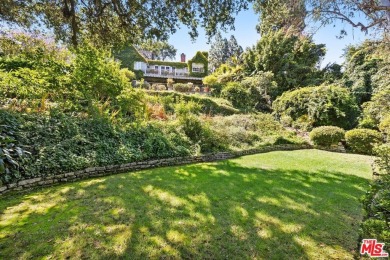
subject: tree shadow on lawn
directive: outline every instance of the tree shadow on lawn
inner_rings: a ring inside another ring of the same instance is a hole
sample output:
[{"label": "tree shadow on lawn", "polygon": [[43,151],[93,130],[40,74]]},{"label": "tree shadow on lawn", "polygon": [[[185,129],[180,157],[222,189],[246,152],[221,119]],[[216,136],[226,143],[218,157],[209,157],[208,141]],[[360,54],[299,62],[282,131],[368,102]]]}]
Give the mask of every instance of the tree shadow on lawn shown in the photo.
[{"label": "tree shadow on lawn", "polygon": [[246,167],[233,161],[223,161],[215,163],[201,164],[178,167],[162,168],[95,179],[44,189],[26,195],[6,196],[0,202],[0,259],[31,258],[50,256],[56,258],[103,258],[107,259],[124,258],[214,258],[304,259],[353,258],[361,214],[359,198],[364,193],[368,180],[339,172],[266,169]]}]

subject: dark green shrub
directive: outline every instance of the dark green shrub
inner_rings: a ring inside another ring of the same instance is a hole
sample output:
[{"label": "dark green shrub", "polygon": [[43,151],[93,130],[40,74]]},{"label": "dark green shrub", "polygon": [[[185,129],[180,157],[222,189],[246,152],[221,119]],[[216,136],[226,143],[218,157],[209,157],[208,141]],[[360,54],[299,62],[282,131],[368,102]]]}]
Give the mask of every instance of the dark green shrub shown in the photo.
[{"label": "dark green shrub", "polygon": [[116,97],[123,89],[130,86],[130,84],[126,71],[121,69],[120,63],[114,60],[110,52],[102,49],[98,49],[88,42],[83,42],[77,50],[73,66],[73,71],[72,76],[73,82],[87,99],[94,99],[98,100]]},{"label": "dark green shrub", "polygon": [[355,129],[348,131],[345,133],[345,137],[347,146],[352,152],[364,154],[372,154],[374,146],[383,142],[383,138],[381,133],[377,131],[369,129]]},{"label": "dark green shrub", "polygon": [[363,117],[361,123],[360,121],[360,126],[368,125],[371,128],[377,128],[381,121],[382,121],[388,116],[390,116],[390,84],[389,87],[383,89],[383,90],[379,91],[372,96],[370,101],[366,102],[362,105],[363,109]]},{"label": "dark green shrub", "polygon": [[288,118],[292,123],[297,122],[297,126],[301,125],[309,129],[312,127],[327,125],[337,126],[346,129],[350,129],[356,125],[360,111],[353,96],[350,93],[348,89],[337,86],[320,86],[316,87],[307,87],[285,92],[275,100],[272,106],[276,117],[285,120]]},{"label": "dark green shrub", "polygon": [[375,238],[379,241],[385,243],[385,250],[388,252],[390,248],[390,178],[390,144],[384,144],[374,148],[374,151],[377,156],[375,163],[377,169],[380,176],[376,178],[370,186],[370,188],[366,193],[362,200],[365,211],[365,218],[361,225],[361,238]]},{"label": "dark green shrub", "polygon": [[345,131],[341,128],[333,126],[322,126],[320,127],[314,128],[310,133],[310,138],[313,142],[315,145],[326,146],[337,145],[343,138],[344,140]]},{"label": "dark green shrub", "polygon": [[[15,167],[7,163],[6,167],[12,169],[0,175],[0,180],[4,183],[10,183],[18,180],[73,171],[89,167],[110,165],[156,158],[165,158],[189,155],[191,150],[191,144],[185,136],[175,127],[167,127],[166,123],[157,125],[153,123],[132,125],[117,123],[115,124],[103,118],[80,117],[75,115],[72,116],[58,112],[49,115],[39,114],[27,114],[17,113],[0,110],[0,122],[2,134],[8,125],[13,133],[14,144],[28,151],[31,155],[20,157],[16,152],[14,157],[12,152],[12,157],[19,166]],[[4,159],[1,154],[0,159]]]},{"label": "dark green shrub", "polygon": [[233,106],[241,109],[245,109],[250,107],[250,103],[249,105],[248,102],[250,99],[250,95],[246,88],[242,85],[240,83],[234,82],[230,82],[222,89],[221,96],[221,97],[225,98],[230,101],[233,105]]}]

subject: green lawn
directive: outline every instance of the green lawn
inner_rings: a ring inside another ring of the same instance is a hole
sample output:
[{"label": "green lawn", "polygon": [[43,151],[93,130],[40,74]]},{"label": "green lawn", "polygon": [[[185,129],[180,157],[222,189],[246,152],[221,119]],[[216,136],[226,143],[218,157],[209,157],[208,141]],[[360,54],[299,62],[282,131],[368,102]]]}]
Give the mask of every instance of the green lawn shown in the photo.
[{"label": "green lawn", "polygon": [[0,197],[0,259],[31,258],[86,258],[101,258],[110,259],[121,258],[136,259],[154,258],[283,259],[352,259],[357,245],[359,223],[363,214],[359,199],[368,187],[371,158],[366,156],[332,153],[315,150],[301,150],[300,151],[274,152],[248,156],[220,162],[154,169],[87,180],[16,195],[12,194]]}]

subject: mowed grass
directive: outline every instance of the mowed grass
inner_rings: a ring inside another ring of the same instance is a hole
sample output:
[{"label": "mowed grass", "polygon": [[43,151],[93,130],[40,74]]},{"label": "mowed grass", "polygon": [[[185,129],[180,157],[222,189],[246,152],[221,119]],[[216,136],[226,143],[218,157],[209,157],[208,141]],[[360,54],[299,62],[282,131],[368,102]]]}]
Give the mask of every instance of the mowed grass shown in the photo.
[{"label": "mowed grass", "polygon": [[109,259],[181,258],[212,259],[353,259],[357,245],[359,223],[362,217],[362,207],[358,199],[365,193],[371,176],[370,169],[371,158],[366,156],[332,153],[315,150],[301,150],[299,151],[272,152],[212,163],[154,169],[94,179],[38,190],[24,194],[10,194],[0,198],[0,259],[34,258]]}]

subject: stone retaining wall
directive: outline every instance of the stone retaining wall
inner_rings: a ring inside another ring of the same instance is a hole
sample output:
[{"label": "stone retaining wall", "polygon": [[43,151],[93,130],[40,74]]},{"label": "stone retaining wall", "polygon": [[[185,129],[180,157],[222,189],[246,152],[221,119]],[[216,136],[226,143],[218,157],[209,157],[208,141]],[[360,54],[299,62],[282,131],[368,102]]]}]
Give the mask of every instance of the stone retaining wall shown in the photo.
[{"label": "stone retaining wall", "polygon": [[276,145],[259,148],[235,152],[222,152],[213,154],[209,154],[197,156],[181,157],[143,161],[123,164],[99,167],[92,167],[77,171],[54,175],[43,176],[35,178],[22,180],[0,187],[0,195],[10,191],[18,191],[40,186],[50,186],[59,183],[71,182],[83,179],[108,175],[119,173],[166,166],[171,166],[204,162],[208,162],[228,159],[245,155],[275,151],[281,151],[305,149],[309,149],[313,147],[309,145],[301,145],[288,144],[284,145]]}]

